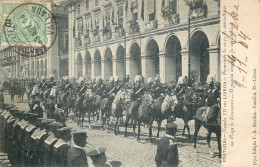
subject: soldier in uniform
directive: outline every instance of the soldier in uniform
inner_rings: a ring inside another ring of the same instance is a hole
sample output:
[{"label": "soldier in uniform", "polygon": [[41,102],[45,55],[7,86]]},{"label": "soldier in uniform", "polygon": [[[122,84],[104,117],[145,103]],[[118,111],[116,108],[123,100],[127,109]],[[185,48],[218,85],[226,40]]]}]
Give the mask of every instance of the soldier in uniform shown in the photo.
[{"label": "soldier in uniform", "polygon": [[67,162],[69,167],[87,167],[88,165],[86,154],[84,148],[86,145],[87,133],[85,132],[74,132],[73,134],[74,146],[72,146],[69,150],[67,154]]},{"label": "soldier in uniform", "polygon": [[63,126],[62,124],[57,122],[53,122],[53,123],[48,124],[47,129],[46,129],[49,136],[47,138],[44,142],[44,166],[46,167],[53,166],[53,151],[54,145],[58,140],[59,139],[55,137],[56,128],[57,129],[62,128]]},{"label": "soldier in uniform", "polygon": [[161,84],[161,80],[159,75],[157,74],[154,80],[153,90],[154,98],[155,99],[159,98],[160,96],[161,98],[162,89]]},{"label": "soldier in uniform", "polygon": [[103,84],[103,80],[99,75],[96,79],[96,83],[93,87],[93,90],[95,94],[101,96],[102,98],[105,89],[106,89],[104,82]]},{"label": "soldier in uniform", "polygon": [[161,139],[159,141],[157,145],[157,150],[155,158],[156,166],[159,167],[167,166],[168,167],[177,167],[179,163],[179,159],[177,143],[176,142],[175,135],[177,131],[177,125],[173,123],[169,123],[167,124],[166,125],[166,135]]},{"label": "soldier in uniform", "polygon": [[142,77],[139,75],[138,74],[135,78],[135,82],[134,87],[132,90],[131,98],[132,102],[131,107],[130,105],[130,109],[132,112],[132,114],[134,110],[137,110],[141,103],[141,96],[143,95],[144,91],[144,89],[141,84]]},{"label": "soldier in uniform", "polygon": [[71,132],[69,128],[63,127],[64,128],[57,129],[55,136],[59,139],[54,145],[53,158],[53,166],[56,167],[68,167],[67,160],[67,154],[71,144],[70,139],[71,141]]},{"label": "soldier in uniform", "polygon": [[178,82],[178,84],[174,90],[174,92],[177,97],[180,104],[182,105],[183,100],[183,96],[185,93],[185,87],[184,78],[183,77],[179,77]]},{"label": "soldier in uniform", "polygon": [[105,154],[106,148],[102,147],[100,148],[96,148],[88,152],[86,155],[91,158],[92,162],[92,165],[95,167],[104,167],[107,159],[106,160],[106,156]]},{"label": "soldier in uniform", "polygon": [[150,76],[147,81],[146,90],[148,91],[152,91],[153,89],[153,80]]}]

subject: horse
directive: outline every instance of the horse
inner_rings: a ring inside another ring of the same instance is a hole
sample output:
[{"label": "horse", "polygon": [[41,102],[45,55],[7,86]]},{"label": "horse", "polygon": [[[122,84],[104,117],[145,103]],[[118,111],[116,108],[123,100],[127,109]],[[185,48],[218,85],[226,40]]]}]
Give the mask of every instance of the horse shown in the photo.
[{"label": "horse", "polygon": [[108,124],[108,119],[110,116],[110,108],[111,110],[109,103],[110,103],[110,99],[106,97],[107,98],[102,99],[100,104],[101,118],[101,124],[102,122],[101,128],[102,130],[106,129],[106,125]]},{"label": "horse", "polygon": [[94,121],[94,112],[95,112],[93,108],[93,99],[91,89],[87,89],[84,96],[83,105],[83,111],[81,112],[82,114],[82,125],[83,127],[84,115],[85,117],[85,112],[89,113],[88,114],[89,128],[90,128],[91,121],[90,117],[91,119],[91,114],[93,118]]},{"label": "horse", "polygon": [[210,140],[210,139],[212,132],[216,134],[217,140],[218,145],[219,157],[221,157],[221,117],[220,106],[217,104],[215,104],[210,107],[211,108],[203,107],[199,108],[194,116],[195,122],[194,144],[194,146],[195,150],[196,148],[197,136],[201,126],[204,126],[207,130],[208,131],[207,138],[207,142],[209,150],[210,156],[213,157],[214,155],[214,154],[211,149]]},{"label": "horse", "polygon": [[76,95],[74,102],[74,110],[75,108],[74,117],[76,114],[77,120],[77,124],[78,126],[82,126],[83,128],[83,120],[80,125],[80,121],[82,118],[81,119],[83,108],[84,108],[83,105],[84,96],[80,95]]},{"label": "horse", "polygon": [[162,97],[160,97],[154,100],[154,103],[152,105],[152,109],[155,120],[156,122],[157,120],[158,128],[157,137],[159,140],[159,133],[161,129],[161,124],[164,119],[167,119],[167,123],[172,122],[173,117],[174,115],[173,110],[175,105],[176,107],[177,103],[178,105],[177,98],[174,94],[166,94],[164,98]]},{"label": "horse", "polygon": [[182,135],[186,134],[185,133],[185,129],[187,128],[188,132],[188,138],[190,139],[191,137],[190,132],[190,128],[188,124],[189,121],[192,120],[195,113],[198,108],[201,107],[201,99],[197,97],[195,93],[192,90],[184,95],[183,101],[179,100],[176,104],[173,111],[174,115],[175,118],[179,118],[183,119],[184,125],[183,132],[182,130]]},{"label": "horse", "polygon": [[129,94],[126,89],[124,90],[119,90],[116,95],[112,103],[111,108],[111,115],[112,115],[114,122],[115,120],[114,127],[114,131],[115,135],[118,135],[120,133],[119,128],[119,124],[118,126],[119,120],[123,115],[123,112],[126,108],[127,104],[129,104],[130,95]]},{"label": "horse", "polygon": [[[146,92],[142,97],[141,102],[139,101],[133,101],[127,105],[126,110],[125,129],[125,133],[124,135],[126,138],[127,134],[128,123],[131,118],[132,118],[133,122],[133,126],[134,138],[136,134],[135,131],[136,126],[138,123],[138,134],[137,141],[140,141],[140,127],[141,123],[147,124],[149,129],[149,138],[151,142],[152,132],[152,124],[153,120],[151,110],[152,110],[151,107],[153,99],[151,94],[150,92]],[[138,104],[138,103],[140,103],[139,107]]]}]

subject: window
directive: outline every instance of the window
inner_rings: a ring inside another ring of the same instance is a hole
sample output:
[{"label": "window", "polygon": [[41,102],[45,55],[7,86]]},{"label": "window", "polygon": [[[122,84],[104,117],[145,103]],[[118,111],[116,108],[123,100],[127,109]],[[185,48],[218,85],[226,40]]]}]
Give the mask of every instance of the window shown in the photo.
[{"label": "window", "polygon": [[78,38],[81,38],[83,28],[82,23],[83,22],[79,22],[78,25],[77,29],[78,27]]},{"label": "window", "polygon": [[86,10],[90,9],[89,8],[89,0],[86,0]]},{"label": "window", "polygon": [[148,2],[147,6],[148,20],[150,21],[155,20],[155,0],[151,0],[153,1],[149,1],[149,4]]},{"label": "window", "polygon": [[133,22],[137,22],[138,18],[138,14],[137,13],[133,13],[132,18]]},{"label": "window", "polygon": [[99,18],[98,14],[95,18],[95,25],[96,35],[99,34]]},{"label": "window", "polygon": [[99,4],[99,0],[95,0],[95,6],[98,6]]},{"label": "window", "polygon": [[68,34],[65,34],[64,37],[64,44],[63,48],[64,50],[68,50]]},{"label": "window", "polygon": [[118,25],[119,27],[123,27],[123,6],[119,6],[121,7],[118,7]]},{"label": "window", "polygon": [[177,12],[177,0],[169,0],[169,8],[170,12],[169,10],[170,14],[176,14]]},{"label": "window", "polygon": [[80,3],[77,7],[77,14],[80,14]]},{"label": "window", "polygon": [[110,11],[107,11],[105,17],[106,26],[109,27],[110,25]]},{"label": "window", "polygon": [[85,32],[88,38],[89,36],[89,21],[90,20],[86,19],[86,27],[85,25],[86,29],[86,32]]}]

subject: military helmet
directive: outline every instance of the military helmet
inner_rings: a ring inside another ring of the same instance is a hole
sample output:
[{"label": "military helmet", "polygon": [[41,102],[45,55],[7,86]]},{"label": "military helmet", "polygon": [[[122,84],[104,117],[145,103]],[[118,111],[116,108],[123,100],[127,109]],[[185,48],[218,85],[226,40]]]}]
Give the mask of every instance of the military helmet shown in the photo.
[{"label": "military helmet", "polygon": [[115,82],[118,82],[119,81],[119,77],[117,76],[115,76],[114,79]]},{"label": "military helmet", "polygon": [[45,80],[46,79],[44,75],[42,75],[41,78],[43,80]]},{"label": "military helmet", "polygon": [[154,82],[152,81],[154,80],[150,77],[149,77],[147,82],[150,83]]},{"label": "military helmet", "polygon": [[160,74],[157,74],[154,80],[155,81],[157,82],[161,80],[160,76],[158,75]]},{"label": "military helmet", "polygon": [[103,78],[102,80],[101,76],[98,76],[96,79],[97,84],[98,83],[102,83],[103,82]]},{"label": "military helmet", "polygon": [[109,80],[110,84],[112,82],[114,82],[114,77],[112,76],[110,76]]},{"label": "military helmet", "polygon": [[135,78],[135,82],[141,82],[142,78],[140,75],[137,75]]},{"label": "military helmet", "polygon": [[207,79],[206,83],[209,84],[212,82],[215,82],[216,80],[216,76],[213,74],[209,74],[207,78]]},{"label": "military helmet", "polygon": [[179,84],[184,84],[184,78],[182,76],[178,78],[178,84],[181,85]]}]

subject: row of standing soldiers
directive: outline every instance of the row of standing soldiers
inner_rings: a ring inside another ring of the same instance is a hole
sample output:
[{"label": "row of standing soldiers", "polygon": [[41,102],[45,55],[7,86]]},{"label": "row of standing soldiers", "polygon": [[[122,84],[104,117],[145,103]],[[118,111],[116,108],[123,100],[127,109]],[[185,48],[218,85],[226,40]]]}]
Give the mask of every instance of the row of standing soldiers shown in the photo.
[{"label": "row of standing soldiers", "polygon": [[[13,166],[38,167],[64,167],[99,166],[119,166],[122,164],[118,161],[106,162],[105,148],[95,148],[89,151],[86,150],[87,138],[87,133],[82,131],[76,131],[72,133],[71,129],[66,127],[52,119],[47,119],[39,118],[37,114],[21,111],[17,109],[12,105],[5,105],[5,109],[0,109],[0,150],[7,154],[11,165]],[[71,139],[73,135],[73,141]]]}]

